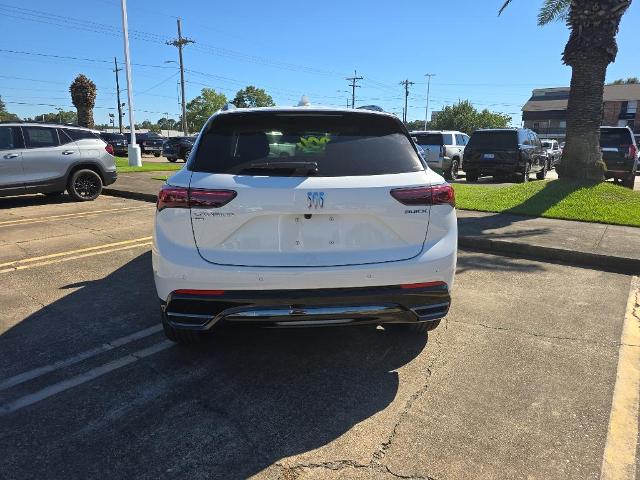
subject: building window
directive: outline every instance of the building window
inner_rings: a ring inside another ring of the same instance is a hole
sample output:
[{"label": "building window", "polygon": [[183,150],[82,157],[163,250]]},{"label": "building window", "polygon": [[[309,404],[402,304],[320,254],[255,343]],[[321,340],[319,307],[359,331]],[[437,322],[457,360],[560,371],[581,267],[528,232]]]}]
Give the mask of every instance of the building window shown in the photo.
[{"label": "building window", "polygon": [[638,101],[636,100],[632,101],[629,101],[627,105],[627,109],[626,113],[629,114],[636,114],[637,111]]},{"label": "building window", "polygon": [[562,120],[559,123],[559,127],[562,128],[566,128],[566,121]]}]

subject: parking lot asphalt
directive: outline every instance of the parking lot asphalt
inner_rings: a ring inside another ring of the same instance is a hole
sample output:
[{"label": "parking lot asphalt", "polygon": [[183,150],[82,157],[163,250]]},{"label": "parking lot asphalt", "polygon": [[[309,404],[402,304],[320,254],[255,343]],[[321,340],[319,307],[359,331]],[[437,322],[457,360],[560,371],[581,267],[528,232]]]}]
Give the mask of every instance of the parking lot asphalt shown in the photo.
[{"label": "parking lot asphalt", "polygon": [[235,329],[221,332],[197,348],[178,347],[165,340],[159,327],[158,305],[152,279],[149,241],[153,216],[153,204],[104,196],[95,202],[80,204],[34,196],[0,200],[0,416],[0,478],[303,478],[599,478],[604,453],[630,281],[627,275],[479,254],[461,253],[450,315],[428,338],[370,328],[282,330]]}]

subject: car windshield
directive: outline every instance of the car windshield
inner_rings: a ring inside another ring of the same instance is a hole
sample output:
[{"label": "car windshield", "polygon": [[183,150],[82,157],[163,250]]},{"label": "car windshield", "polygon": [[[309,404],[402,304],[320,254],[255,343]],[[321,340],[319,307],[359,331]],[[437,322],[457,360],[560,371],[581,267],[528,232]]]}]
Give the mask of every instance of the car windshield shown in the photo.
[{"label": "car windshield", "polygon": [[543,147],[548,148],[552,148],[553,145],[552,142],[547,141],[543,141],[542,144]]},{"label": "car windshield", "polygon": [[632,139],[629,130],[622,128],[617,128],[615,129],[601,129],[600,138],[600,143],[601,147],[608,148],[616,148],[622,146],[628,146],[632,144]]},{"label": "car windshield", "polygon": [[483,149],[506,150],[517,148],[517,132],[512,130],[507,131],[475,131],[472,135],[467,146],[468,149]]},{"label": "car windshield", "polygon": [[190,169],[203,172],[251,175],[292,176],[307,176],[311,174],[324,177],[371,175],[411,172],[423,170],[424,166],[399,122],[392,117],[358,113],[292,113],[262,113],[221,115],[215,119],[200,140],[198,152]]}]

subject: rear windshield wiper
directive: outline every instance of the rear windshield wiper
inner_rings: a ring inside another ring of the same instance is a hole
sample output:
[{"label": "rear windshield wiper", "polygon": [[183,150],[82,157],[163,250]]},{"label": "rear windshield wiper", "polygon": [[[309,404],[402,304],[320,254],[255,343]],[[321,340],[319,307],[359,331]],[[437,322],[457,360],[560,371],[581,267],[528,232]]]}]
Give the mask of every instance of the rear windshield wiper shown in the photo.
[{"label": "rear windshield wiper", "polygon": [[318,166],[317,162],[303,161],[276,161],[272,162],[262,162],[250,164],[244,167],[240,171],[240,173],[245,173],[251,171],[279,171],[286,170],[294,172],[302,172],[308,175],[314,175],[318,173]]}]

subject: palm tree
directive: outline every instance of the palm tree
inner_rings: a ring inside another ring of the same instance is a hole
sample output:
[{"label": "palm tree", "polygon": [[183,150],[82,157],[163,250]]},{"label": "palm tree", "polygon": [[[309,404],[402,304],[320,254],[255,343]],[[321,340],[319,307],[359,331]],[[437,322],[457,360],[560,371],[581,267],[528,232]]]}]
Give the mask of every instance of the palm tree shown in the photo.
[{"label": "palm tree", "polygon": [[94,129],[94,125],[93,109],[95,105],[95,101],[97,92],[96,85],[88,78],[82,74],[78,75],[70,86],[70,91],[73,103],[77,110],[78,118],[78,125]]},{"label": "palm tree", "polygon": [[[602,116],[604,84],[607,66],[615,60],[618,50],[616,37],[622,17],[633,0],[545,0],[538,16],[538,25],[544,25],[555,20],[565,20],[570,30],[570,36],[564,50],[562,59],[564,64],[571,66],[572,74],[567,111],[566,143],[558,172],[561,178],[603,180],[605,167],[602,159],[599,142],[599,132]],[[500,15],[512,0],[506,0],[499,12]]]}]

